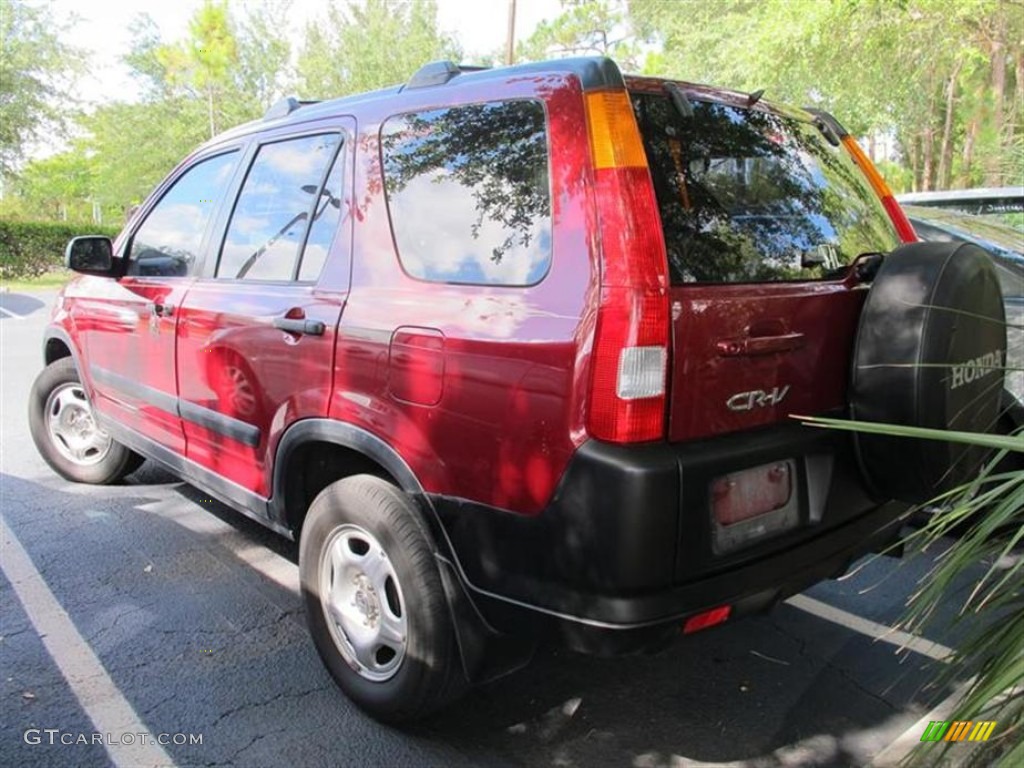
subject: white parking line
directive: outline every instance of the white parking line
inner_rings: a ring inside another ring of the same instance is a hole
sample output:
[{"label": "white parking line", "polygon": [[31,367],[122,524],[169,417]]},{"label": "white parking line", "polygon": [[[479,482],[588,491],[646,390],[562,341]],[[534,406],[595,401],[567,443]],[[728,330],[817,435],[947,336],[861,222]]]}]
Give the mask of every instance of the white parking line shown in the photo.
[{"label": "white parking line", "polygon": [[22,320],[26,317],[10,310],[0,305],[0,312],[12,318],[18,320]]},{"label": "white parking line", "polygon": [[949,647],[861,617],[799,593],[785,601],[799,609],[877,640],[914,651],[938,661],[947,661],[954,651]]},{"label": "white parking line", "polygon": [[137,736],[130,745],[120,744],[120,734],[138,734],[147,731],[131,704],[127,701],[34,566],[29,556],[4,520],[0,516],[0,565],[47,650],[98,732],[112,735],[103,741],[111,761],[117,766],[174,766],[173,760],[155,741],[143,743]]}]

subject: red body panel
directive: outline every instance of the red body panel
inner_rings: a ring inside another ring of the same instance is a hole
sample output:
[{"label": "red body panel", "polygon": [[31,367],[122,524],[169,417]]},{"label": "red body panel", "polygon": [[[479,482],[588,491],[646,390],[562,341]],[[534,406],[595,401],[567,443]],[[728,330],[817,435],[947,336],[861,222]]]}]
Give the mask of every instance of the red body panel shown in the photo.
[{"label": "red body panel", "polygon": [[792,414],[813,415],[845,406],[850,361],[859,315],[866,292],[844,282],[684,286],[670,289],[674,349],[671,388],[669,438],[676,442],[762,426],[787,419]]},{"label": "red body panel", "polygon": [[[181,422],[175,414],[110,382],[109,374],[156,391],[168,398],[176,397],[175,348],[177,309],[191,281],[187,279],[153,279],[138,277],[124,277],[117,281],[97,278],[84,278],[71,284],[66,291],[73,336],[87,363],[83,372],[93,389],[94,406],[120,422],[175,452],[184,453],[185,445]],[[155,311],[157,304],[170,309],[170,316],[159,316]]]},{"label": "red body panel", "polygon": [[[568,77],[541,76],[511,80],[497,88],[504,98],[543,98],[546,102],[550,135],[554,259],[549,274],[538,284],[528,288],[441,284],[418,281],[403,273],[396,253],[383,188],[377,135],[381,122],[395,112],[388,104],[364,112],[357,145],[356,188],[367,192],[358,204],[351,293],[339,329],[335,385],[330,408],[330,417],[360,426],[385,440],[403,457],[428,492],[466,498],[520,513],[537,513],[547,505],[573,451],[585,439],[583,405],[589,379],[588,355],[592,341],[594,295],[598,282],[588,179],[590,171],[582,96],[577,80]],[[389,347],[396,329],[410,325],[443,337],[443,384],[439,398],[412,402],[402,393],[422,389],[436,394],[438,361],[413,369],[397,358]],[[493,83],[460,90],[457,103],[488,100],[497,86]],[[427,92],[405,108],[412,110],[436,105],[437,93]],[[408,380],[418,369],[427,380],[420,384]],[[392,375],[402,381],[398,393],[388,380]],[[399,363],[398,371],[390,371],[389,360]]]},{"label": "red body panel", "polygon": [[[192,404],[258,428],[258,442],[253,446],[187,419],[183,420],[189,459],[264,497],[271,495],[273,450],[285,429],[300,418],[325,417],[332,374],[335,332],[344,296],[334,292],[317,292],[311,287],[207,280],[195,283],[182,304],[178,325],[179,394],[183,407]],[[274,317],[322,321],[327,328],[322,336],[293,334],[272,326]]]}]

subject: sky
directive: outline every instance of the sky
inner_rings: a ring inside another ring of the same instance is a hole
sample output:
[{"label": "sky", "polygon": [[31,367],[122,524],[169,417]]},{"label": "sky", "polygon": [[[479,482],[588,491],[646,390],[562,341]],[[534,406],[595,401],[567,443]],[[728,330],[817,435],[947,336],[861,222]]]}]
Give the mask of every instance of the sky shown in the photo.
[{"label": "sky", "polygon": [[[79,98],[88,103],[97,103],[114,95],[120,100],[134,100],[138,88],[119,59],[131,48],[128,30],[132,19],[142,13],[148,13],[158,25],[165,40],[174,40],[186,35],[188,21],[202,0],[134,0],[130,2],[115,0],[48,0],[56,21],[65,23],[76,16],[78,20],[67,34],[68,42],[92,53],[90,72],[79,83]],[[469,61],[475,56],[499,50],[505,45],[509,0],[437,0],[439,27],[457,37]],[[522,40],[528,37],[540,21],[555,17],[561,9],[557,0],[517,0],[516,39]],[[323,14],[324,0],[293,0],[293,42],[297,48],[300,33],[306,22]],[[231,5],[246,5],[238,0],[229,0]]]}]

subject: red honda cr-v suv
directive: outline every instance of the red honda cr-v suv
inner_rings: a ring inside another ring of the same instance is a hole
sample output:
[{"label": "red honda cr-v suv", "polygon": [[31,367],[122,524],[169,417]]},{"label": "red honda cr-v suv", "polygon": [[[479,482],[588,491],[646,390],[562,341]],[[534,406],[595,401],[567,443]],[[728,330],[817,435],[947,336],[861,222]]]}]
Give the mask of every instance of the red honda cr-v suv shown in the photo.
[{"label": "red honda cr-v suv", "polygon": [[591,57],[472,72],[446,62],[427,65],[403,86],[318,104],[285,99],[263,118],[219,136],[193,153],[156,189],[117,239],[76,238],[66,256],[80,276],[63,291],[45,338],[45,368],[36,382],[29,411],[35,443],[54,470],[74,481],[111,484],[149,458],[300,544],[301,579],[313,639],[327,667],[347,694],[378,718],[397,720],[429,713],[465,683],[486,679],[526,661],[538,637],[553,632],[577,649],[606,653],[653,649],[676,635],[761,610],[827,576],[896,533],[904,501],[920,501],[971,469],[972,457],[946,444],[860,439],[802,426],[791,414],[834,414],[928,426],[985,429],[997,416],[1004,335],[999,285],[984,254],[969,246],[910,243],[914,233],[838,123],[826,115],[775,105],[754,96],[661,79],[623,77],[612,61]]}]

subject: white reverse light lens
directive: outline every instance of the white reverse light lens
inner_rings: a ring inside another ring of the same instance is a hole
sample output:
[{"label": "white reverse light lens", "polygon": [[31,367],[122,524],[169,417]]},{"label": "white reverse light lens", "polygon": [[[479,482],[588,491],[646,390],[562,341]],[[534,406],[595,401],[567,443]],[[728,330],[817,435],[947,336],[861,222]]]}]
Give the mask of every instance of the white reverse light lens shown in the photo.
[{"label": "white reverse light lens", "polygon": [[655,346],[646,346],[642,347],[629,347],[622,350],[619,361],[617,383],[617,394],[620,399],[629,400],[660,396],[664,394],[665,376],[667,353],[665,347]]}]

